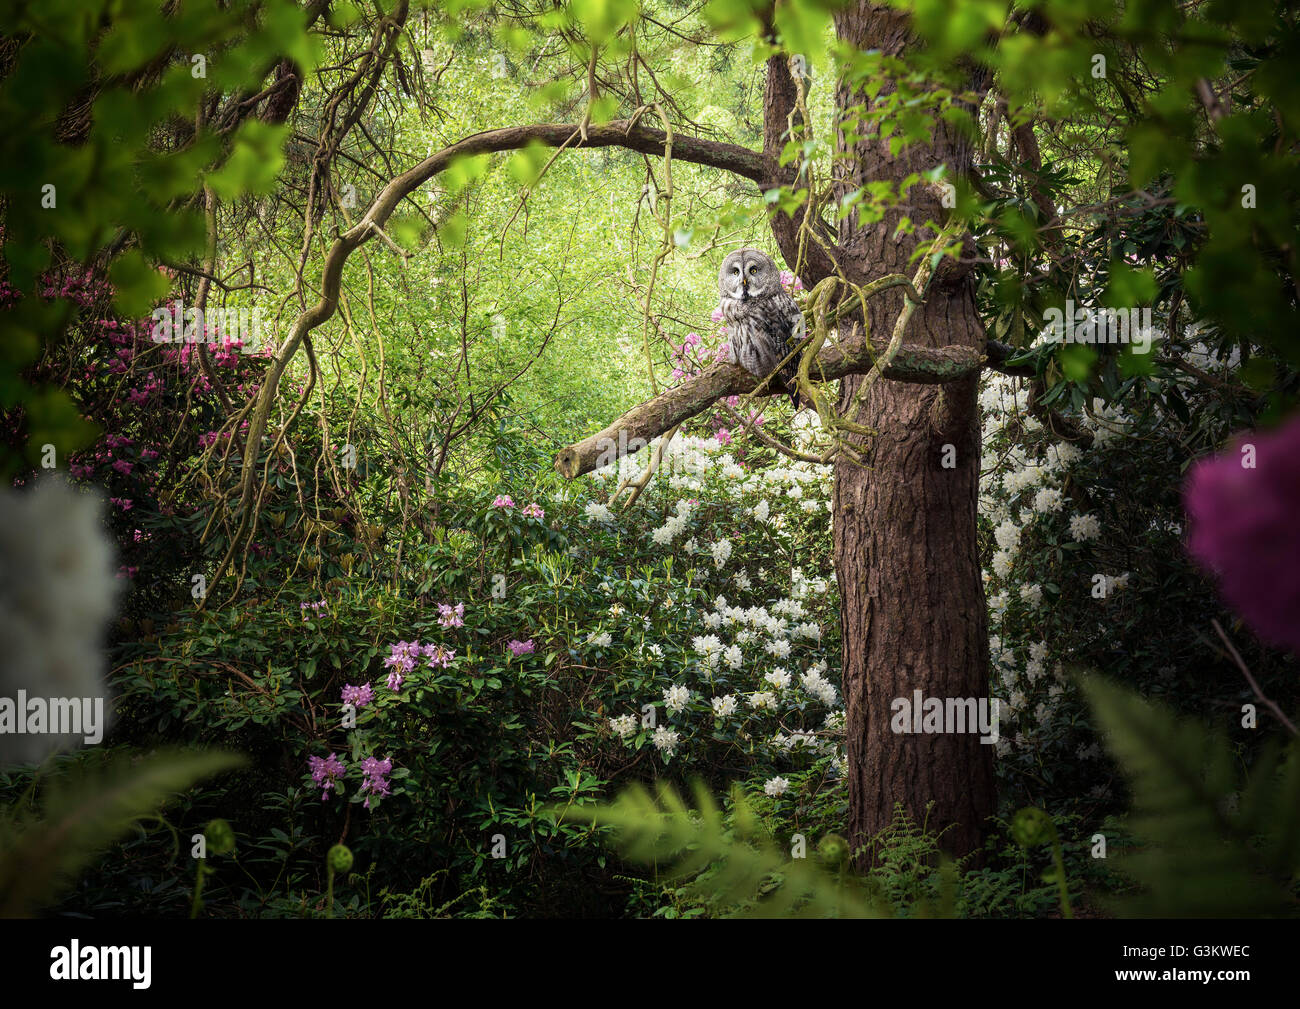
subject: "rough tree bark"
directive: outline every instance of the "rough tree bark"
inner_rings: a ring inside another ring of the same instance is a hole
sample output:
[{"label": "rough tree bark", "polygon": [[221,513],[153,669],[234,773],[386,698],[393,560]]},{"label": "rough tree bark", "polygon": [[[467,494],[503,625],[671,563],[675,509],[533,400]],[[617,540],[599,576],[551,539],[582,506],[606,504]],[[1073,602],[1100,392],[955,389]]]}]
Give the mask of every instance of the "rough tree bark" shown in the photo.
[{"label": "rough tree bark", "polygon": [[[977,373],[940,386],[877,382],[868,392],[862,420],[879,434],[861,443],[868,469],[837,462],[833,500],[835,566],[841,595],[851,837],[857,844],[889,825],[895,804],[945,833],[942,847],[963,854],[981,848],[985,821],[994,811],[995,796],[991,747],[980,743],[978,734],[895,734],[891,729],[891,702],[920,689],[926,698],[988,697],[987,616],[975,530],[981,436],[976,397]],[[839,181],[837,196],[870,179],[900,180],[909,173],[947,164],[950,178],[969,173],[971,146],[955,129],[940,121],[932,146],[914,145],[891,157],[887,144],[871,137],[849,147],[840,136],[837,151],[850,156],[853,171]],[[946,260],[907,330],[907,342],[922,346],[982,346],[984,333],[974,303],[972,277]],[[916,237],[894,238],[899,212],[864,227],[853,214],[842,222],[838,241],[841,267],[860,284],[893,272],[907,272]],[[906,16],[895,10],[860,3],[836,16],[838,37],[860,49],[898,55],[912,43]],[[946,215],[936,190],[915,186],[911,219],[942,221]],[[898,290],[886,292],[869,306],[872,333],[889,324],[903,306]],[[841,404],[846,406],[859,387],[862,376],[849,376],[842,383]],[[835,97],[841,109],[863,99],[842,86]]]}]

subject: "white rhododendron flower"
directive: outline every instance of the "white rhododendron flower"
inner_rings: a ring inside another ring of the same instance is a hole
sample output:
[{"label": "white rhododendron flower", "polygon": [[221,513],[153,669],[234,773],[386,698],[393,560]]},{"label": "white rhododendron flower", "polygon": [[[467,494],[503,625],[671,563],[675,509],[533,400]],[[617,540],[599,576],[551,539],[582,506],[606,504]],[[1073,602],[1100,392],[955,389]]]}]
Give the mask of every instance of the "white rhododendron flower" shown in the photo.
[{"label": "white rhododendron flower", "polygon": [[1085,542],[1099,538],[1101,531],[1100,521],[1095,515],[1075,515],[1070,518],[1069,527],[1072,538],[1079,542]]},{"label": "white rhododendron flower", "polygon": [[1018,549],[1022,528],[1012,521],[1008,520],[998,525],[994,532],[995,539],[1001,549],[1013,554]]},{"label": "white rhododendron flower", "polygon": [[691,692],[688,688],[680,685],[675,685],[664,689],[663,696],[666,709],[671,716],[682,710],[690,700]]},{"label": "white rhododendron flower", "polygon": [[1064,506],[1064,499],[1061,491],[1054,488],[1042,488],[1035,496],[1033,504],[1034,510],[1039,513],[1044,514],[1051,512],[1060,512]]},{"label": "white rhododendron flower", "polygon": [[609,719],[609,723],[612,730],[625,739],[635,733],[637,729],[637,721],[635,716],[630,714],[614,717]]},{"label": "white rhododendron flower", "polygon": [[681,737],[677,731],[661,725],[654,732],[652,738],[653,744],[657,750],[669,754],[674,752]]},{"label": "white rhododendron flower", "polygon": [[590,502],[586,505],[585,514],[589,519],[606,524],[612,524],[614,521],[614,516],[610,510],[606,505],[594,502]]},{"label": "white rhododendron flower", "polygon": [[764,674],[764,681],[779,689],[787,688],[791,682],[791,675],[786,669],[778,668]]},{"label": "white rhododendron flower", "polygon": [[768,642],[764,649],[778,659],[782,659],[786,658],[790,655],[791,651],[789,642],[783,639],[775,639]]}]

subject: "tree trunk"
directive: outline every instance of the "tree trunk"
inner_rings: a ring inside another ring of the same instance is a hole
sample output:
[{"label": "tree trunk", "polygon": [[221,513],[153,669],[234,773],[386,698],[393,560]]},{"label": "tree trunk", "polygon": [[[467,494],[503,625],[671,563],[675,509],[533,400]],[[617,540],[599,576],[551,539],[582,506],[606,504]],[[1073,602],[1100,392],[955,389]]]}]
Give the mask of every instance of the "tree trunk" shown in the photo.
[{"label": "tree trunk", "polygon": [[[860,441],[867,469],[842,460],[836,464],[834,496],[834,556],[841,597],[851,840],[856,847],[891,823],[895,803],[942,836],[941,846],[957,855],[979,850],[995,800],[991,746],[979,743],[979,733],[894,733],[891,702],[920,690],[925,698],[984,698],[988,696],[987,618],[976,536],[980,428],[976,398],[977,374],[938,387],[879,380],[869,392],[860,418],[878,434]],[[849,147],[840,136],[837,150],[851,157],[837,182],[837,196],[873,179],[900,180],[909,173],[947,164],[949,181],[970,171],[971,152],[968,140],[940,122],[932,146],[919,144],[891,156],[887,144],[871,138]],[[906,340],[924,346],[983,345],[983,330],[976,312],[969,269],[946,259],[909,324]],[[874,224],[861,225],[853,214],[840,224],[840,262],[850,278],[862,284],[889,273],[913,274],[917,236],[893,237],[901,210]],[[912,43],[906,18],[897,11],[860,4],[836,16],[840,39],[894,56]],[[910,190],[908,214],[915,223],[946,218],[937,187],[919,185]],[[904,301],[898,290],[871,301],[871,334],[886,337]],[[841,408],[847,406],[863,379],[854,375],[842,381]],[[836,104],[843,110],[863,100],[841,85]]]}]

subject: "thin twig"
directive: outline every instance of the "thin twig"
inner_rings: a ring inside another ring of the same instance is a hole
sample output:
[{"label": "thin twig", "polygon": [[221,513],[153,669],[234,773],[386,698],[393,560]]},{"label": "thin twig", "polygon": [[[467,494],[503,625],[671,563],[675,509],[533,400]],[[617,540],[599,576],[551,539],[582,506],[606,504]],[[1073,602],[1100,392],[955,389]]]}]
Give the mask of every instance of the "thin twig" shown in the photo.
[{"label": "thin twig", "polygon": [[1228,638],[1217,620],[1212,618],[1211,623],[1231,655],[1247,680],[1258,700],[1274,714],[1293,736],[1300,736],[1300,732],[1280,708],[1278,704],[1265,696],[1260,687],[1235,647]]}]

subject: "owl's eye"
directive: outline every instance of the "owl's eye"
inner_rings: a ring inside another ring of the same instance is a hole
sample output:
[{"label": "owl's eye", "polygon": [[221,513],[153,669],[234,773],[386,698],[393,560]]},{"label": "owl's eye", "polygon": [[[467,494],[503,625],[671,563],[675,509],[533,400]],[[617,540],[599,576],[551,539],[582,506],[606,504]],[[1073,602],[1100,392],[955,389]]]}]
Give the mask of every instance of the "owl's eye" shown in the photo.
[{"label": "owl's eye", "polygon": [[753,275],[757,273],[758,269],[757,265],[751,264],[749,271],[750,274]]},{"label": "owl's eye", "polygon": [[734,266],[732,272],[735,274],[740,274],[741,270],[742,269],[738,266]]}]

